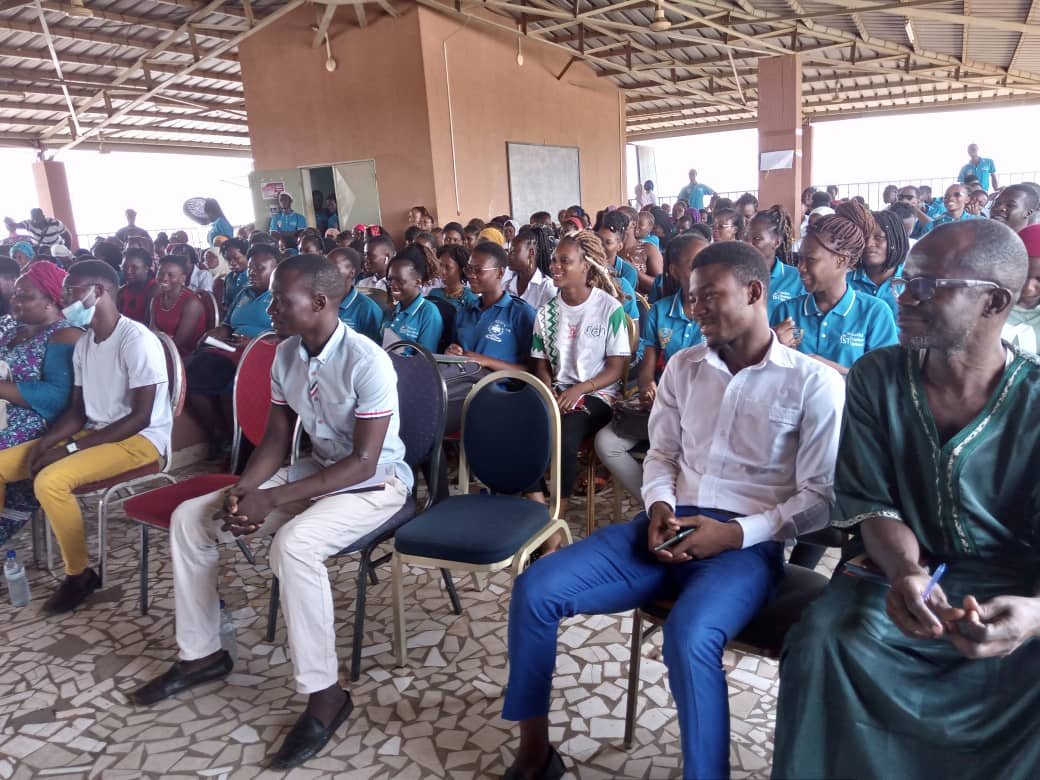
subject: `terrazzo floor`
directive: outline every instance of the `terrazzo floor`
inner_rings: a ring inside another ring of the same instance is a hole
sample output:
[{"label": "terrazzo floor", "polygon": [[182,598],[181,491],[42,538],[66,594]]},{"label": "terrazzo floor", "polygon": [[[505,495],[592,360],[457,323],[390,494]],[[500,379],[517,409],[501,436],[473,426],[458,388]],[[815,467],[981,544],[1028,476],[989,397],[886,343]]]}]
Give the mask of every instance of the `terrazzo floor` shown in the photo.
[{"label": "terrazzo floor", "polygon": [[[166,536],[152,533],[150,577],[151,607],[147,617],[138,613],[138,530],[117,513],[111,522],[107,586],[75,613],[45,620],[38,608],[58,582],[45,568],[29,567],[34,602],[19,610],[12,609],[3,588],[0,611],[4,639],[0,649],[0,778],[359,778],[496,778],[510,765],[518,739],[516,727],[499,718],[507,670],[505,644],[510,586],[509,573],[497,573],[479,590],[470,577],[456,578],[465,614],[454,616],[437,572],[407,568],[405,588],[410,651],[408,668],[395,668],[391,651],[392,611],[389,565],[381,567],[379,584],[369,588],[361,679],[350,685],[356,711],[322,755],[288,773],[266,770],[266,762],[304,707],[304,697],[293,693],[283,621],[272,644],[264,641],[270,574],[262,545],[254,567],[234,547],[222,550],[222,596],[233,609],[239,661],[225,684],[213,683],[143,711],[128,703],[127,693],[165,669],[175,657],[172,581]],[[679,728],[660,653],[659,634],[645,644],[637,724],[632,749],[622,749],[631,614],[571,618],[561,629],[550,732],[573,779],[680,777]],[[726,651],[731,713],[731,762],[734,778],[766,778],[771,760],[778,669],[775,661]],[[357,560],[333,560],[330,569],[337,602],[341,667],[349,665]],[[11,544],[22,560],[33,560],[28,527]],[[577,538],[584,530],[583,507],[576,505],[570,519]],[[602,519],[610,516],[609,492],[598,507]],[[94,523],[88,522],[90,543],[97,543]]]}]

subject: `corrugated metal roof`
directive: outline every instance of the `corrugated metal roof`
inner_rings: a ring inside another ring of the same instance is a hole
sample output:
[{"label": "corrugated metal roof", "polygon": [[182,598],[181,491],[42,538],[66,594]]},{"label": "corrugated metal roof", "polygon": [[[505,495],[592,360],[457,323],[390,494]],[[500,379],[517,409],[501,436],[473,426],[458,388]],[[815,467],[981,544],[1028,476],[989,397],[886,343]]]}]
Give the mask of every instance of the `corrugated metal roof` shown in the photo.
[{"label": "corrugated metal roof", "polygon": [[[757,68],[760,57],[797,52],[802,56],[803,114],[809,120],[869,113],[991,103],[1040,102],[1040,1],[1024,0],[956,0],[900,6],[869,0],[686,0],[529,0],[488,0],[482,8],[510,17],[510,25],[526,23],[526,35],[562,44],[620,86],[626,95],[628,135],[639,138],[705,129],[745,126],[754,122],[757,109]],[[481,18],[471,7],[456,8],[453,0],[419,0],[422,4],[450,15]],[[670,25],[668,29],[650,29],[658,4]],[[552,26],[554,33],[542,34],[539,30]]]},{"label": "corrugated metal roof", "polygon": [[[61,78],[56,72],[35,2],[0,1],[0,144],[54,149],[75,142],[90,146],[139,146],[248,153],[249,146],[237,49],[228,44],[282,15],[300,0],[252,0],[247,9],[240,0],[216,4],[200,0],[40,0],[52,43],[62,69]],[[62,88],[69,90],[83,135],[75,135]],[[363,4],[367,20],[382,15],[389,3],[377,0]],[[336,13],[336,24],[358,24],[354,8],[344,7]],[[134,66],[144,57],[148,68]],[[190,65],[192,73],[180,75]]]}]

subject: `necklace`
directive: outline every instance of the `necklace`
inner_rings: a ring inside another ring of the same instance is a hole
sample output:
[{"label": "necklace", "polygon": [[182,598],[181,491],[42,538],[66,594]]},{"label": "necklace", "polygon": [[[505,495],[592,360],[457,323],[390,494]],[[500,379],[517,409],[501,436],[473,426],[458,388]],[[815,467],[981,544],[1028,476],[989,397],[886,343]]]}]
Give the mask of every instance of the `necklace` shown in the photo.
[{"label": "necklace", "polygon": [[160,306],[163,311],[171,311],[175,307],[181,296],[179,292],[170,306],[165,305],[165,295],[161,295],[159,298],[159,302]]}]

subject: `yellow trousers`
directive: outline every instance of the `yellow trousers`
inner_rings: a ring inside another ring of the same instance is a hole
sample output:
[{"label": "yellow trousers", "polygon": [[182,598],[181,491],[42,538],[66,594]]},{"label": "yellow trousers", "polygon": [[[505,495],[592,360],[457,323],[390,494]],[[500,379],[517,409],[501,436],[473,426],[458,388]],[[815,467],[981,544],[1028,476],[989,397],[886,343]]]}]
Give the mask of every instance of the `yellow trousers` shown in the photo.
[{"label": "yellow trousers", "polygon": [[[154,445],[143,435],[138,434],[119,442],[103,444],[68,455],[40,471],[34,479],[34,493],[47,517],[60,546],[67,575],[81,574],[89,565],[83,519],[78,501],[71,491],[83,485],[116,476],[129,470],[145,466],[158,460],[160,456]],[[2,505],[6,484],[30,478],[29,458],[36,439],[0,452],[0,507]],[[89,432],[83,431],[72,438],[80,438]]]}]

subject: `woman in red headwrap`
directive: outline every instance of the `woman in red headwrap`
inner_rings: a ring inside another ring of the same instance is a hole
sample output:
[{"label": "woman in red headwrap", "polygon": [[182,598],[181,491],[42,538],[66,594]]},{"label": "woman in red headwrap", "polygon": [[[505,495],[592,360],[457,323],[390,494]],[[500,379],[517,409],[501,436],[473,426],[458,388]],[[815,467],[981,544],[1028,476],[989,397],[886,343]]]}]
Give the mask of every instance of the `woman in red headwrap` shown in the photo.
[{"label": "woman in red headwrap", "polygon": [[[0,405],[6,409],[0,415],[0,449],[5,449],[40,437],[48,425],[63,412],[68,402],[73,382],[72,358],[74,345],[83,332],[70,326],[62,314],[62,289],[66,274],[55,264],[48,262],[31,263],[17,280],[11,300],[11,313],[18,326],[0,338]],[[34,509],[35,505],[30,483],[15,483],[7,496],[0,487],[0,503],[19,509]],[[0,516],[0,546],[22,526],[20,522]]]}]

